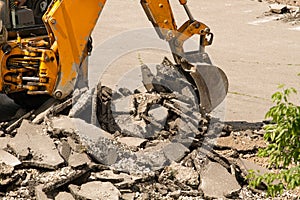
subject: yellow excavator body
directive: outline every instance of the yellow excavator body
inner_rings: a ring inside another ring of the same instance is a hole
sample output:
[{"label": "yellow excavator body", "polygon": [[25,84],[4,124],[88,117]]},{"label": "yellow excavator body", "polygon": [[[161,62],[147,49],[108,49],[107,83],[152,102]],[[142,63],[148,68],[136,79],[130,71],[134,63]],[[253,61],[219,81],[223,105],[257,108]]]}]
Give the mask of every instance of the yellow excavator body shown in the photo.
[{"label": "yellow excavator body", "polygon": [[[43,17],[43,19],[47,33],[38,37],[28,37],[27,35],[23,37],[18,33],[18,29],[12,29],[8,31],[17,33],[15,38],[2,44],[2,51],[0,51],[1,63],[1,68],[0,91],[8,94],[25,91],[30,95],[41,95],[39,94],[49,95],[59,99],[62,99],[71,94],[74,89],[80,67],[84,67],[85,61],[88,55],[87,44],[92,31],[103,8],[106,0],[90,0],[85,2],[83,7],[81,0],[54,0]],[[24,27],[20,27],[20,31],[23,31]]]}]

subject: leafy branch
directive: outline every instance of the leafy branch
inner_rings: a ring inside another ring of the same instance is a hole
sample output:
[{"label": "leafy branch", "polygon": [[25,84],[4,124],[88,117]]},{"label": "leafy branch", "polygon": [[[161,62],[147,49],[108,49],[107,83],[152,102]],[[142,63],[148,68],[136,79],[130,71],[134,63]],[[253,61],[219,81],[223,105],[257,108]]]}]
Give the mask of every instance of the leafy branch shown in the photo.
[{"label": "leafy branch", "polygon": [[250,172],[248,178],[252,187],[256,187],[264,183],[267,187],[267,194],[274,197],[275,196],[283,193],[284,189],[293,189],[300,186],[300,164],[299,166],[300,158],[300,107],[291,102],[289,98],[291,94],[298,94],[295,88],[284,89],[283,85],[279,88],[283,90],[272,94],[272,99],[275,104],[266,114],[266,118],[271,118],[273,123],[265,126],[264,128],[266,132],[263,139],[268,142],[268,146],[264,149],[259,149],[258,155],[262,157],[269,157],[269,167],[272,167],[278,171],[262,175],[258,175],[253,171]]}]

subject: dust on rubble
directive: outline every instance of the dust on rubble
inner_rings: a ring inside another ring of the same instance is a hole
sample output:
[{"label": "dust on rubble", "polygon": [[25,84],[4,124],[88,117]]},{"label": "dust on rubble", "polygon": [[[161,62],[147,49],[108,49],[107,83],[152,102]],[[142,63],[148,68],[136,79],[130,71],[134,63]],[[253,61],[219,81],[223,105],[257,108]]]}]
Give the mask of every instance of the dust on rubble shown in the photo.
[{"label": "dust on rubble", "polygon": [[[246,179],[249,169],[256,169],[265,172],[269,171],[266,167],[266,160],[256,157],[257,150],[266,146],[263,140],[263,123],[229,122],[225,123],[207,114],[201,114],[193,88],[177,70],[169,60],[165,59],[162,64],[157,66],[155,75],[147,65],[141,66],[144,89],[132,91],[126,88],[120,88],[117,92],[99,84],[96,88],[76,90],[72,97],[62,102],[54,102],[46,104],[36,110],[20,110],[17,115],[10,115],[1,123],[0,152],[0,199],[8,199],[159,199],[212,199],[217,198],[240,199],[265,199],[264,191],[257,190],[253,191],[249,188]],[[286,191],[284,197],[288,199],[298,198],[294,193]]]}]

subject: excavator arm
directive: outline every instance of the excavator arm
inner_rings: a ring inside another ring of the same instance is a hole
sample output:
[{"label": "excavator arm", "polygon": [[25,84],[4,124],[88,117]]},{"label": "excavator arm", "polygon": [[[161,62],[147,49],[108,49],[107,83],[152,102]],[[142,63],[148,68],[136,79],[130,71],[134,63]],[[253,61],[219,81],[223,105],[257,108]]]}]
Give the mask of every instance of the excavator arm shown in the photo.
[{"label": "excavator arm", "polygon": [[59,73],[57,76],[57,82],[52,95],[57,98],[64,98],[70,94],[74,89],[75,85],[80,69],[84,65],[88,55],[87,46],[91,34],[96,24],[98,18],[105,4],[106,0],[89,0],[84,2],[84,6],[81,0],[54,0],[48,11],[44,16],[43,19],[46,25],[52,46],[51,47],[55,54],[59,56]]},{"label": "excavator arm", "polygon": [[[205,53],[205,47],[211,45],[213,40],[213,33],[210,32],[210,28],[205,24],[194,19],[187,5],[187,0],[179,0],[180,4],[184,7],[188,17],[188,19],[182,26],[178,28],[173,15],[169,0],[141,0],[141,3],[149,19],[155,28],[160,38],[168,41],[171,50],[179,71],[181,71],[194,87],[197,92],[201,110],[205,113],[211,112],[215,108],[223,101],[226,96],[228,89],[228,81],[226,75],[220,68],[213,66],[207,53]],[[185,52],[183,44],[194,35],[199,35],[199,48],[197,51]]]},{"label": "excavator arm", "polygon": [[187,0],[178,0],[184,8],[189,18],[180,28],[177,28],[177,24],[176,24],[172,10],[170,5],[169,0],[141,0],[141,3],[149,20],[151,21],[161,39],[166,40],[171,43],[170,45],[175,47],[173,53],[180,55],[184,54],[183,53],[183,43],[190,38],[195,34],[200,35],[201,39],[201,43],[200,44],[202,48],[212,44],[213,35],[208,27],[203,23],[196,21],[193,17],[187,5]]}]

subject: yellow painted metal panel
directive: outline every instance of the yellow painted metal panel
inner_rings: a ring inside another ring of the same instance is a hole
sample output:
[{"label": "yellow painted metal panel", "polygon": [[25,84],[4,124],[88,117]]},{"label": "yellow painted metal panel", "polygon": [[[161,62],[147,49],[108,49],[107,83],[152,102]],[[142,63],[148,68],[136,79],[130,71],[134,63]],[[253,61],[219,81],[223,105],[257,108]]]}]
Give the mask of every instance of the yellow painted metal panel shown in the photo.
[{"label": "yellow painted metal panel", "polygon": [[57,44],[57,48],[59,57],[60,72],[56,88],[54,96],[62,98],[70,94],[74,87],[80,65],[87,55],[85,50],[88,40],[102,10],[106,0],[89,0],[85,1],[79,0],[55,0],[52,5],[44,17],[44,21],[50,33]]}]

